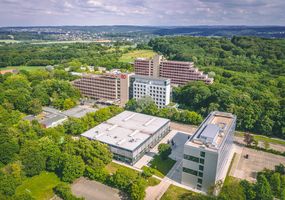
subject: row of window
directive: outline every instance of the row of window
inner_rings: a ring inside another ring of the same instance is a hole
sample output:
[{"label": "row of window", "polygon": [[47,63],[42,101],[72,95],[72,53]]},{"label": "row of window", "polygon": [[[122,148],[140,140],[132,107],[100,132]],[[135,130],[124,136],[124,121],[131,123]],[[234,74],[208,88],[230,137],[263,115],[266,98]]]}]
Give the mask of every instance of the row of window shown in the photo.
[{"label": "row of window", "polygon": [[197,157],[184,154],[184,159],[185,159],[198,163],[204,164],[204,159],[203,158],[199,158]]},{"label": "row of window", "polygon": [[183,172],[196,176],[203,177],[203,172],[202,172],[195,170],[183,167]]}]

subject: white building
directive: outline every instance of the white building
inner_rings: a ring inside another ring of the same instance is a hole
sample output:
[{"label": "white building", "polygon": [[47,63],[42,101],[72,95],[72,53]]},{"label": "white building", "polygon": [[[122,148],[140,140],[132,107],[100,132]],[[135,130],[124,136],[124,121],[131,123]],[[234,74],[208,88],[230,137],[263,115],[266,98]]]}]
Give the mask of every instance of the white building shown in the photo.
[{"label": "white building", "polygon": [[209,114],[207,118],[204,121],[199,127],[193,136],[185,143],[184,148],[184,154],[182,174],[182,184],[187,185],[204,192],[207,192],[210,187],[214,186],[217,182],[221,180],[223,181],[227,173],[232,157],[233,135],[235,130],[236,122],[236,116],[229,113],[225,113],[216,111]]},{"label": "white building", "polygon": [[109,146],[114,158],[115,159],[131,164],[133,164],[152,148],[169,132],[170,128],[170,120],[166,119],[143,114],[128,111],[124,111],[116,116],[81,134],[81,136],[88,137],[86,138],[97,140],[108,145]]},{"label": "white building", "polygon": [[170,96],[171,90],[170,83],[170,79],[162,78],[158,78],[146,76],[138,75],[134,75],[130,77],[130,84],[129,95],[130,99],[132,98],[136,99],[136,100],[146,96],[150,96],[154,101],[156,105],[160,108],[164,107],[170,103]]}]

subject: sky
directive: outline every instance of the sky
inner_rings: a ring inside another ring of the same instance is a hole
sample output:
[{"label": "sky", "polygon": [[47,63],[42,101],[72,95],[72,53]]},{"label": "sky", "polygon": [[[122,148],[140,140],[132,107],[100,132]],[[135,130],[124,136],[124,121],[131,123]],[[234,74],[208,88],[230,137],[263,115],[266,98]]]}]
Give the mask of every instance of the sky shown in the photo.
[{"label": "sky", "polygon": [[180,26],[203,25],[285,25],[285,0],[0,0],[0,26],[33,26],[50,25],[54,26],[63,25],[140,25],[163,26]]}]

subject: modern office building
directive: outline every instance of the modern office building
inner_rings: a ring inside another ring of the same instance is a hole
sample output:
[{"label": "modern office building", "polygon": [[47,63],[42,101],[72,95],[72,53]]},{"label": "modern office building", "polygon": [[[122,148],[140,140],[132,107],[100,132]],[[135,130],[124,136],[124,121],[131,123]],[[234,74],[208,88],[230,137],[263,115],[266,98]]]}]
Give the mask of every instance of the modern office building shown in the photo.
[{"label": "modern office building", "polygon": [[86,74],[83,75],[80,79],[73,81],[73,85],[80,90],[80,91],[83,95],[93,99],[99,100],[112,103],[123,105],[129,100],[129,94],[128,90],[129,86],[129,78],[130,74],[124,73],[115,73],[111,72],[102,75]]},{"label": "modern office building", "polygon": [[235,130],[236,122],[236,116],[233,114],[215,111],[215,112],[210,113],[204,121],[199,127],[193,136],[185,143],[184,148],[184,155],[182,173],[182,184],[184,184],[205,192],[207,192],[210,187],[215,185],[219,180],[223,180],[225,177],[230,163],[232,158],[233,135]]},{"label": "modern office building", "polygon": [[85,132],[80,136],[88,137],[86,138],[97,140],[106,144],[109,145],[110,149],[113,154],[115,159],[131,164],[133,164],[160,141],[170,130],[170,120],[138,113],[128,111],[124,111],[116,116]]},{"label": "modern office building", "polygon": [[150,96],[154,101],[156,105],[160,108],[164,107],[170,103],[170,94],[171,90],[170,83],[170,79],[162,78],[157,78],[148,76],[136,75],[135,75],[130,76],[129,99],[133,99],[132,98],[136,99],[136,100],[146,96]]},{"label": "modern office building", "polygon": [[171,61],[165,59],[160,55],[156,55],[151,59],[141,58],[137,58],[134,63],[135,73],[137,75],[141,75],[158,77],[162,77],[171,79],[171,83],[174,84],[180,85],[184,85],[191,81],[199,81],[197,80],[203,81],[208,84],[212,84],[213,82],[213,78],[209,78],[207,74],[205,74],[201,71],[194,67],[194,63],[193,62]]}]

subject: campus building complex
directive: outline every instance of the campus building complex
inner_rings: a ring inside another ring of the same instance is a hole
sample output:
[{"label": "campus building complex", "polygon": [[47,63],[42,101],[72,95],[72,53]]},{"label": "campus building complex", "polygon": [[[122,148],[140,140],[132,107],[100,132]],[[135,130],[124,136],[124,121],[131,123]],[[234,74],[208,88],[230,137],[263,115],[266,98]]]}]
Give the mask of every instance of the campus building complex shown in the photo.
[{"label": "campus building complex", "polygon": [[185,143],[184,148],[184,154],[182,174],[182,184],[184,184],[205,192],[207,192],[210,187],[215,185],[219,180],[223,180],[225,176],[232,158],[233,135],[235,130],[236,122],[236,116],[229,113],[225,113],[216,111],[209,114],[207,118],[204,121],[199,127],[193,136]]},{"label": "campus building complex", "polygon": [[150,96],[154,101],[156,105],[160,108],[164,107],[170,103],[170,93],[171,89],[170,84],[170,79],[162,78],[158,78],[146,76],[138,75],[133,75],[129,77],[131,78],[130,79],[129,98],[132,99],[132,98],[136,99],[136,100],[146,96]]},{"label": "campus building complex", "polygon": [[128,111],[124,111],[116,116],[87,131],[82,134],[82,136],[102,142],[109,145],[110,149],[113,154],[115,159],[131,164],[133,164],[160,141],[170,130],[170,120],[138,113]]},{"label": "campus building complex", "polygon": [[134,63],[135,73],[135,74],[140,75],[159,77],[162,77],[171,79],[171,83],[174,84],[180,85],[184,85],[190,81],[199,81],[197,80],[203,81],[208,84],[212,84],[213,82],[213,78],[209,78],[207,74],[205,74],[201,71],[194,67],[194,63],[192,62],[170,61],[165,59],[161,56],[160,55],[156,55],[153,59],[139,58],[136,59]]},{"label": "campus building complex", "polygon": [[73,81],[73,85],[80,90],[80,91],[83,95],[91,98],[94,99],[112,103],[124,105],[128,100],[129,98],[129,94],[128,90],[129,86],[129,75],[131,74],[121,73],[105,73],[107,74],[100,75],[88,74],[84,74],[81,79],[80,79]]}]

